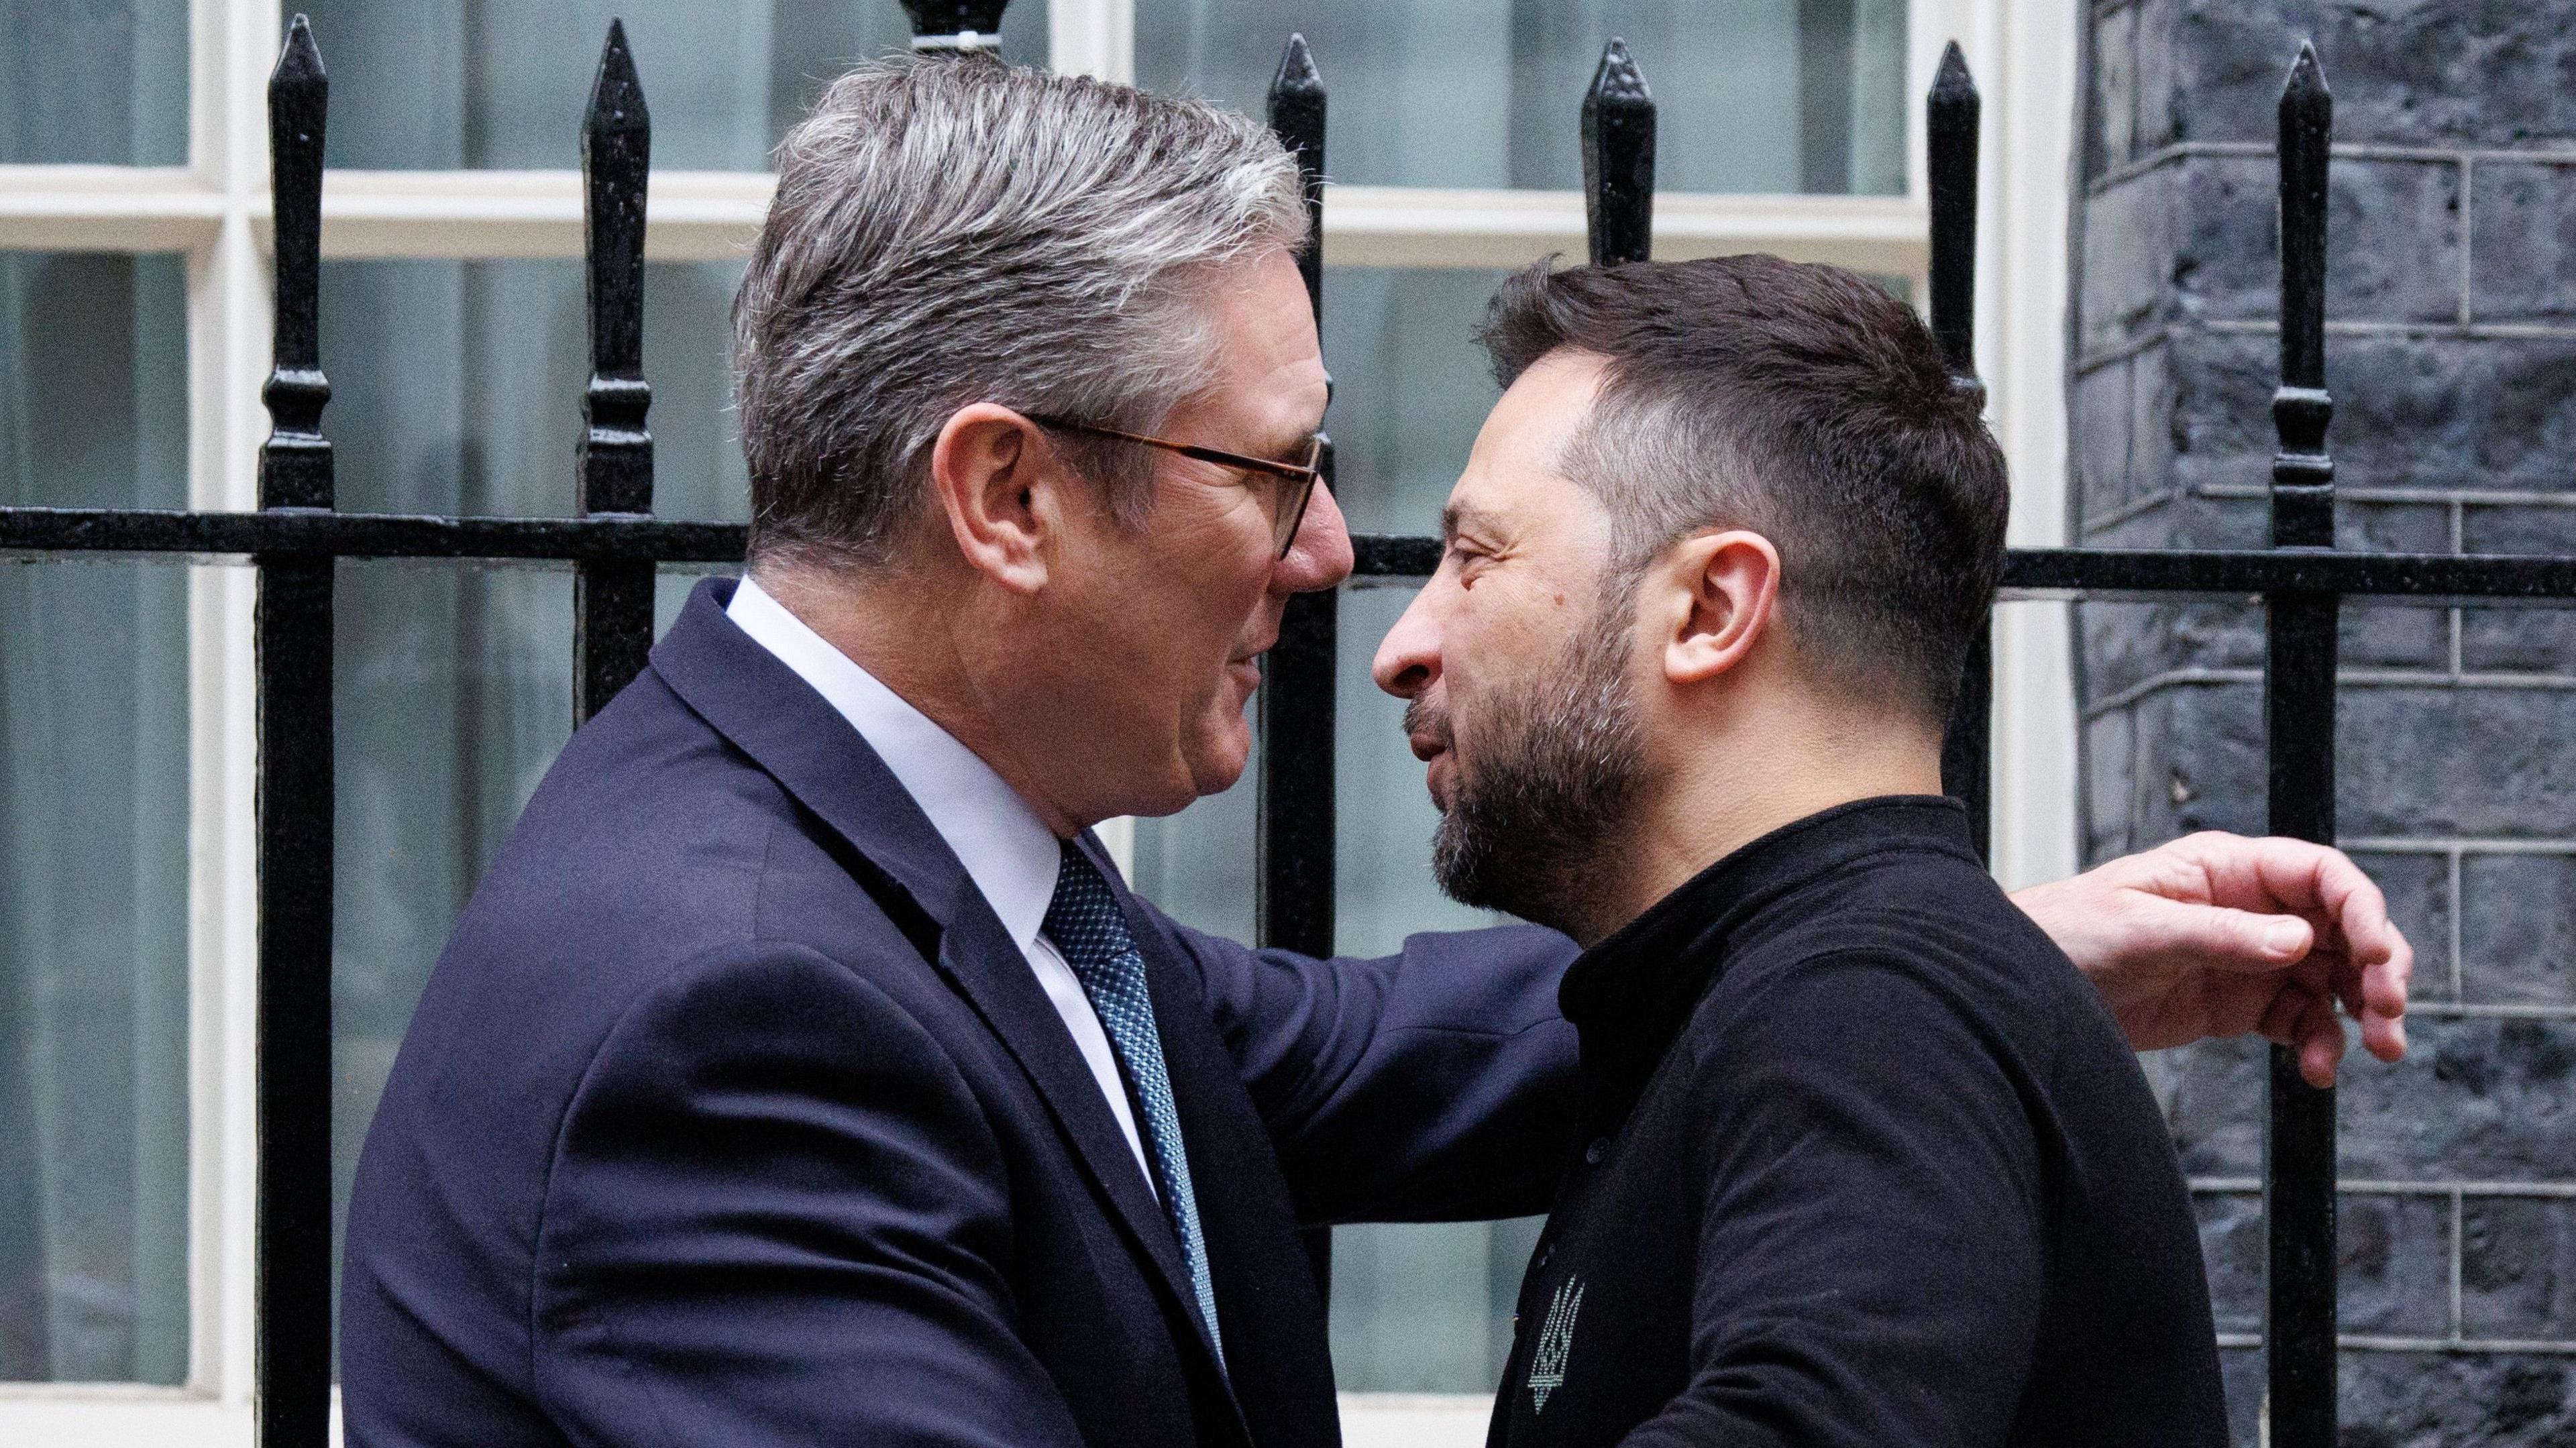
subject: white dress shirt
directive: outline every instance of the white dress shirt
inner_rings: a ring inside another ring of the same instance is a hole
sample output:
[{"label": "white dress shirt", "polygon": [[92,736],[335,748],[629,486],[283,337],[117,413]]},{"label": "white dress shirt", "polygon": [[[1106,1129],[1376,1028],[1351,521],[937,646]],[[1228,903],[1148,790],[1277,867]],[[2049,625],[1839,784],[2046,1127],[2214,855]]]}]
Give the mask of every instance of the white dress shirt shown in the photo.
[{"label": "white dress shirt", "polygon": [[1094,1008],[1068,963],[1040,931],[1061,869],[1059,840],[1003,778],[970,749],[825,640],[746,576],[729,602],[727,618],[805,681],[856,729],[928,817],[1025,957],[1093,1075],[1152,1191],[1153,1180],[1115,1056]]}]

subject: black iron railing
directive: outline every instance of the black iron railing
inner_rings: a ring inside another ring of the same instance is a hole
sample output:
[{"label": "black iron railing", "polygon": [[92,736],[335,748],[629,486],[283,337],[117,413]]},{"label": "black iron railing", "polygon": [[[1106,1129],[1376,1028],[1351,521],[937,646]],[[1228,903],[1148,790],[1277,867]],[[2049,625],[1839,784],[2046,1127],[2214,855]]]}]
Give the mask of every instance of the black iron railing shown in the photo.
[{"label": "black iron railing", "polygon": [[[655,565],[740,562],[743,527],[652,518],[652,454],[639,339],[649,115],[622,32],[612,25],[583,131],[591,352],[574,519],[518,519],[337,513],[316,324],[326,78],[308,25],[296,18],[270,85],[276,296],[275,364],[264,394],[272,416],[256,514],[0,508],[0,553],[246,555],[258,570],[257,1423],[263,1445],[322,1448],[329,1400],[330,1033],[333,825],[332,632],[337,559],[549,560],[575,567],[575,717],[585,719],[641,670],[650,641]],[[2329,99],[2313,53],[2303,47],[2281,101],[2282,355],[2269,551],[2012,550],[2003,577],[2006,597],[2260,597],[2270,612],[2267,690],[2272,828],[2315,841],[2332,839],[2337,611],[2341,598],[2576,602],[2576,559],[2334,552],[2332,469],[2323,441],[2332,405],[2322,386],[2324,234]],[[2329,1448],[2335,1436],[2334,1096],[2304,1085],[2288,1052],[2274,1049],[2267,1140],[2269,1431],[2282,1448]],[[1316,593],[1291,604],[1260,695],[1259,935],[1262,942],[1322,954],[1333,946],[1335,595]],[[1978,94],[1954,45],[1929,96],[1931,321],[1960,386],[1972,388]],[[1651,253],[1655,112],[1647,85],[1622,44],[1612,41],[1580,111],[1591,253],[1596,263],[1641,260]],[[1298,157],[1306,179],[1312,241],[1303,270],[1320,318],[1325,90],[1303,40],[1292,36],[1270,95],[1270,123]],[[1945,754],[1945,778],[1985,826],[1992,666],[1978,651]],[[989,49],[1007,0],[907,0],[923,52]],[[1427,576],[1440,550],[1430,537],[1356,538],[1359,581]]]}]

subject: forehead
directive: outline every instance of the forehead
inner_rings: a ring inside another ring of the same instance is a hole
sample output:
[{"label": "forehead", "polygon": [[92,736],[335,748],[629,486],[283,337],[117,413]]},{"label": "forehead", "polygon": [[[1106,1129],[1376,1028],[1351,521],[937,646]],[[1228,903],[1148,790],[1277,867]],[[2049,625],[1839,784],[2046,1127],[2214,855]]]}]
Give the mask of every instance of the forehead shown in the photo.
[{"label": "forehead", "polygon": [[1466,467],[1450,496],[1451,509],[1505,517],[1560,517],[1600,508],[1590,490],[1572,481],[1562,472],[1564,456],[1589,416],[1606,368],[1605,360],[1593,354],[1565,351],[1549,354],[1523,372],[1504,393],[1481,427]]}]

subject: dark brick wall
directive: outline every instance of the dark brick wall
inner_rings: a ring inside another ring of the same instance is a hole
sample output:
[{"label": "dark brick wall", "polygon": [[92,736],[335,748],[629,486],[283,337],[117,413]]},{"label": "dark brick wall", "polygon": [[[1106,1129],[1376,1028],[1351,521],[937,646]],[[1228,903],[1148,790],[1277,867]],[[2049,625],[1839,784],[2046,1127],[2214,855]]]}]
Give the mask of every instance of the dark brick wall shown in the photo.
[{"label": "dark brick wall", "polygon": [[[2271,0],[2087,0],[2087,86],[2076,205],[2071,407],[2074,540],[2092,546],[2262,546],[2277,352],[2274,103],[2299,39],[2313,36],[2336,100],[2328,354],[2342,545],[2442,552],[2576,552],[2576,0],[2334,4]],[[2420,951],[2412,1055],[2396,1068],[2357,1064],[2341,1093],[2343,1410],[2348,1444],[2576,1445],[2576,613],[2348,607],[2338,746],[2343,840],[2380,879]],[[2207,826],[2258,832],[2264,820],[2259,607],[2086,605],[2077,630],[2088,852],[2097,859]],[[2261,1052],[2241,1042],[2170,1053],[2148,1061],[2200,1203],[2239,1442],[2255,1444],[2259,1404]]]}]

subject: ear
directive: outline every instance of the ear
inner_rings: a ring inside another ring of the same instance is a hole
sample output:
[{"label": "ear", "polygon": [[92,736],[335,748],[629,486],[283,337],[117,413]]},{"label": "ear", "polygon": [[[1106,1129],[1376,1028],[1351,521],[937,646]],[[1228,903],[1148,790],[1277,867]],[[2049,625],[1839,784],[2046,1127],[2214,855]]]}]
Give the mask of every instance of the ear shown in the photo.
[{"label": "ear", "polygon": [[976,402],[949,416],[933,444],[929,467],[932,496],[967,564],[1011,592],[1033,593],[1048,581],[1047,542],[1066,529],[1075,479],[1029,419],[1000,405]]},{"label": "ear", "polygon": [[1750,531],[1731,530],[1689,538],[1674,549],[1657,575],[1668,587],[1670,631],[1663,642],[1661,666],[1667,680],[1677,686],[1713,679],[1741,665],[1773,624],[1782,567],[1775,547],[1766,537]]}]

